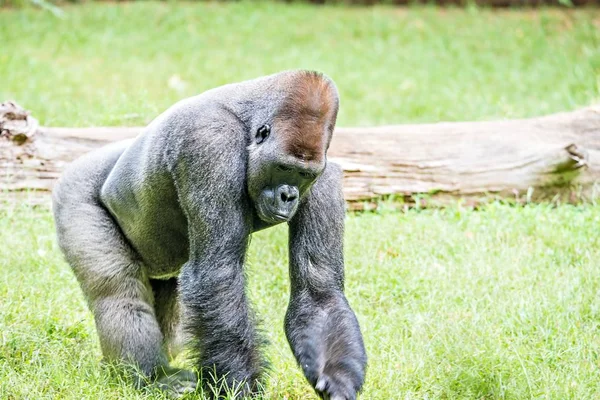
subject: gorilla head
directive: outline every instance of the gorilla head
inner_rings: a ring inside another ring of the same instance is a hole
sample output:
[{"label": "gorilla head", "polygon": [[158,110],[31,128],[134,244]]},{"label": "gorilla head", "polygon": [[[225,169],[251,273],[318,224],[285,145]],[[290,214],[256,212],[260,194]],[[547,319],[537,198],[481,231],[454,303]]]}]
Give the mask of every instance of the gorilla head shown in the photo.
[{"label": "gorilla head", "polygon": [[311,73],[300,76],[290,76],[285,84],[286,92],[278,107],[269,115],[253,122],[251,143],[248,148],[249,153],[248,178],[248,190],[260,219],[268,224],[273,224],[291,220],[295,213],[302,198],[323,171],[326,164],[326,152],[330,142],[337,115],[339,103],[337,90],[333,82],[319,74]]}]

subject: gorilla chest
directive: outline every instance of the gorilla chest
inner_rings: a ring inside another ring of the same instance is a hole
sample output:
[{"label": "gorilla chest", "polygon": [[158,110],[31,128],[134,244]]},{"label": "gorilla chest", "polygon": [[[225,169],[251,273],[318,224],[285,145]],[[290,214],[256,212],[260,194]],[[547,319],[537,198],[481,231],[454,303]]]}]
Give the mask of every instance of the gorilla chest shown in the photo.
[{"label": "gorilla chest", "polygon": [[[186,221],[183,215],[172,209],[163,209],[150,217],[135,228],[130,230],[129,234],[132,238],[132,243],[142,258],[147,269],[148,277],[157,279],[174,277],[178,275],[182,265],[189,260],[189,244]],[[144,227],[143,231],[139,227]]]},{"label": "gorilla chest", "polygon": [[[134,185],[119,185],[118,189],[104,186],[102,194],[102,200],[112,215],[133,248],[143,261],[149,277],[157,279],[166,278],[177,276],[181,267],[189,259],[189,246],[187,221],[174,196],[170,196],[174,191],[166,190],[146,191],[136,193]],[[153,196],[152,193],[160,193],[162,196]]]}]

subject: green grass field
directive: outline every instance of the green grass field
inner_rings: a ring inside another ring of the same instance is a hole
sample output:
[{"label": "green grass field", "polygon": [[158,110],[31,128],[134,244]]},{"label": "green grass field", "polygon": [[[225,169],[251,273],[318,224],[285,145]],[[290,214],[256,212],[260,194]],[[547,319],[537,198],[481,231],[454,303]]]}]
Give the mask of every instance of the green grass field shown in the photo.
[{"label": "green grass field", "polygon": [[406,122],[517,117],[553,112],[588,104],[598,97],[600,62],[600,11],[585,10],[569,13],[555,11],[503,12],[418,9],[319,7],[265,3],[218,4],[168,3],[145,3],[97,4],[65,7],[66,19],[60,19],[38,11],[0,11],[0,99],[13,98],[32,111],[43,124],[68,126],[145,124],[177,100],[219,85],[292,68],[309,68],[324,71],[338,83],[342,100],[340,125],[368,125]]},{"label": "green grass field", "polygon": [[[264,3],[145,3],[93,4],[65,7],[65,20],[37,10],[0,10],[0,100],[13,99],[32,111],[44,125],[133,125],[146,123],[178,99],[221,84],[291,68],[309,68],[323,70],[337,81],[342,97],[340,125],[362,125],[422,121],[483,119],[527,116],[569,109],[597,102],[600,90],[600,11],[561,12],[556,10],[495,12],[473,9],[318,7]],[[361,322],[370,362],[362,399],[596,399],[600,390],[600,270],[600,206],[534,205],[518,207],[494,203],[477,212],[457,206],[442,210],[388,211],[348,215],[346,241],[347,295]],[[51,214],[46,208],[0,201],[0,399],[161,399],[157,392],[137,392],[98,364],[101,356],[93,322],[75,280],[57,248]],[[286,230],[281,227],[254,235],[248,262],[250,293],[270,344],[266,350],[272,364],[265,399],[315,399],[293,359],[282,330],[288,295]]]}]

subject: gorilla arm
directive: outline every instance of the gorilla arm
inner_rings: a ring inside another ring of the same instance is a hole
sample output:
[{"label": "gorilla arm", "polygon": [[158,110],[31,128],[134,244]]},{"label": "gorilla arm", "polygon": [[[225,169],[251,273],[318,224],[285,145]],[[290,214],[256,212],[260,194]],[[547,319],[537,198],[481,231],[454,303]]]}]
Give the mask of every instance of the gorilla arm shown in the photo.
[{"label": "gorilla arm", "polygon": [[[225,378],[230,389],[243,383],[242,392],[252,391],[263,367],[263,362],[259,352],[260,341],[254,325],[253,316],[246,297],[243,265],[251,227],[251,210],[244,192],[246,175],[246,157],[244,136],[242,132],[232,132],[229,136],[202,134],[183,135],[178,139],[183,142],[174,146],[178,153],[173,152],[172,171],[180,203],[188,222],[190,257],[183,267],[180,276],[180,296],[184,314],[183,319],[187,331],[192,341],[204,382],[209,381],[214,373],[217,379]],[[222,130],[233,131],[230,125]]]},{"label": "gorilla arm", "polygon": [[290,260],[291,298],[285,320],[286,334],[293,352],[306,377],[320,395],[327,399],[355,399],[363,384],[367,360],[362,337],[357,320],[343,293],[344,277],[343,242],[344,216],[344,203],[341,188],[341,169],[335,165],[328,164],[323,174],[315,183],[307,197],[302,203],[296,215],[290,223]]}]

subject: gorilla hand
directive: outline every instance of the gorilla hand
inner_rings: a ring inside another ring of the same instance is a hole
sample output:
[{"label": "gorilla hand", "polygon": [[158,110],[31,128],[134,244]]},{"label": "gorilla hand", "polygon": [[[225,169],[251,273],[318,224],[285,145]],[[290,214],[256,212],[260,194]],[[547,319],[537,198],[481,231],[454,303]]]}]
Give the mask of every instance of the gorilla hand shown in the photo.
[{"label": "gorilla hand", "polygon": [[326,338],[325,348],[321,357],[325,362],[315,385],[317,392],[325,399],[351,400],[356,398],[356,394],[360,389],[364,380],[366,358],[363,347],[362,340],[356,340],[356,333],[359,329],[353,314],[341,311],[328,316],[322,336]]},{"label": "gorilla hand", "polygon": [[286,330],[290,343],[306,377],[321,397],[325,399],[350,400],[355,399],[364,381],[366,357],[363,343],[355,316],[349,308],[342,297],[334,300],[338,305],[326,310],[311,306],[312,301],[305,299],[296,305],[292,305],[286,317]]}]

